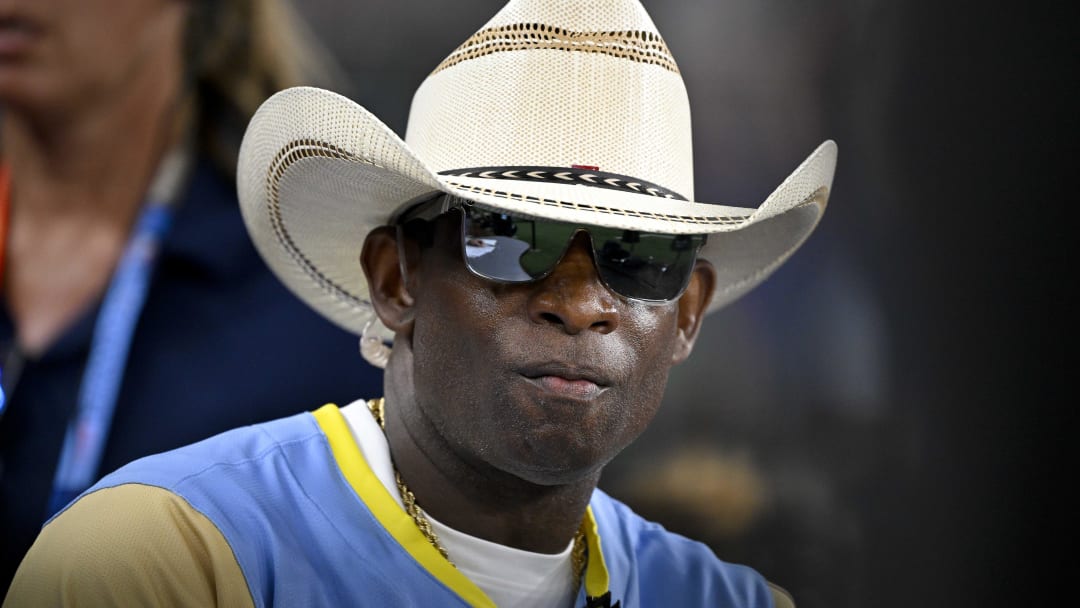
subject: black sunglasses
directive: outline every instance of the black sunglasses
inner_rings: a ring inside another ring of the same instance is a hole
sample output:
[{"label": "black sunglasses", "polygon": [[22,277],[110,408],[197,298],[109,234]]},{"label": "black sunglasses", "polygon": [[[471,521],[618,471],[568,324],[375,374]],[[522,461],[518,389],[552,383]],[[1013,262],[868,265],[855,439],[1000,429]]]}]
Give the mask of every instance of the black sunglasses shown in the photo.
[{"label": "black sunglasses", "polygon": [[444,195],[420,204],[399,217],[398,224],[403,225],[415,220],[431,220],[447,211],[459,210],[462,215],[461,227],[463,256],[468,269],[480,277],[503,283],[525,283],[542,279],[552,272],[564,256],[574,236],[580,231],[587,232],[599,278],[608,289],[626,298],[652,303],[664,303],[677,299],[688,285],[700,248],[706,241],[706,235],[671,235],[561,222],[487,209],[460,198]]}]

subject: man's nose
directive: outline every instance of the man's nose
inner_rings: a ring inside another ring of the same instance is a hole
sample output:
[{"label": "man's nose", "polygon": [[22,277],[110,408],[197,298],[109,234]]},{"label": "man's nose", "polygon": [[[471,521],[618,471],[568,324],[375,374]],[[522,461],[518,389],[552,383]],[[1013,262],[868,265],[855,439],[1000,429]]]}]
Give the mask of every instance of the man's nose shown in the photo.
[{"label": "man's nose", "polygon": [[591,248],[588,233],[581,231],[575,234],[566,253],[558,264],[547,277],[535,284],[528,305],[529,318],[535,323],[558,325],[568,334],[575,335],[586,330],[609,333],[615,330],[619,324],[618,299],[600,281],[591,253]]}]

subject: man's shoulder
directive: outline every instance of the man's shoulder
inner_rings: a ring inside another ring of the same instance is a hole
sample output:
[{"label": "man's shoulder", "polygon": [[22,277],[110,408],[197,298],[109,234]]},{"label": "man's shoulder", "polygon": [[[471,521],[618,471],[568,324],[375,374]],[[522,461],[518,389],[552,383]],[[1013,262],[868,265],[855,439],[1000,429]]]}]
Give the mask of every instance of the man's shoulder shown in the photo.
[{"label": "man's shoulder", "polygon": [[[363,591],[388,597],[387,570],[396,565],[415,569],[415,561],[388,541],[389,537],[343,477],[318,416],[334,408],[327,405],[314,414],[304,414],[227,432],[190,446],[135,461],[103,479],[48,523],[32,554],[33,572],[41,571],[51,591],[75,570],[86,573],[83,578],[107,580],[101,592],[126,598],[160,592],[139,582],[145,578],[162,578],[173,584],[166,591],[172,595],[190,587],[211,594],[217,580],[226,580],[235,593],[262,605],[268,597],[287,605],[343,605]],[[55,556],[63,550],[64,538],[74,530],[91,527],[113,531],[102,541],[97,535],[79,560],[58,561]],[[152,573],[127,566],[147,552],[155,556]],[[204,577],[198,580],[168,574],[174,566]],[[156,602],[136,601],[102,601],[106,605],[144,605]],[[162,603],[166,605],[212,605],[202,601]],[[107,573],[115,570],[130,573],[118,578]],[[118,533],[130,529],[136,537]],[[364,586],[380,585],[374,592]],[[113,543],[110,536],[124,536]]]},{"label": "man's shoulder", "polygon": [[253,471],[269,466],[286,451],[322,438],[321,432],[313,417],[307,412],[284,418],[234,429],[180,448],[135,460],[101,479],[88,493],[105,488],[131,483],[155,486],[175,492],[185,488],[213,485],[220,480],[238,475],[251,475]]},{"label": "man's shoulder", "polygon": [[684,560],[712,567],[742,569],[747,567],[725,562],[719,559],[707,545],[668,530],[658,523],[643,518],[625,504],[597,489],[590,504],[605,541],[609,538],[617,539],[622,550],[633,552],[639,559],[655,559],[666,563],[671,556],[678,556]]},{"label": "man's shoulder", "polygon": [[139,484],[124,484],[88,492],[46,525],[22,563],[7,595],[4,606],[147,605],[204,606],[209,605],[252,606],[252,596],[231,546],[214,523],[175,494],[161,488]]},{"label": "man's shoulder", "polygon": [[[264,531],[258,524],[281,503],[280,496],[295,495],[297,490],[278,474],[305,453],[318,451],[319,428],[308,413],[265,423],[239,428],[181,448],[137,460],[109,474],[56,515],[45,526],[22,564],[7,599],[13,605],[150,605],[254,605],[251,581],[262,582],[262,577],[245,572],[244,538],[256,544],[269,542],[273,526]],[[77,601],[65,594],[70,587],[79,589]]]},{"label": "man's shoulder", "polygon": [[723,561],[705,544],[667,530],[660,524],[644,519],[626,505],[597,489],[590,504],[603,540],[603,550],[614,588],[620,579],[633,582],[643,606],[654,602],[665,603],[672,601],[717,601],[722,605],[754,607],[769,607],[773,605],[768,582],[752,567]]}]

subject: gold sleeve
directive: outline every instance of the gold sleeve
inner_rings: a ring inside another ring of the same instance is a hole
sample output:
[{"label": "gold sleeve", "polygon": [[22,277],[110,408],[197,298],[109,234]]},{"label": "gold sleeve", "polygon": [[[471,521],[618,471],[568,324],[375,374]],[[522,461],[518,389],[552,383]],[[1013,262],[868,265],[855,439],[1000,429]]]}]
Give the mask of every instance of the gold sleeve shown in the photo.
[{"label": "gold sleeve", "polygon": [[793,598],[786,590],[771,582],[768,582],[769,589],[774,603],[774,608],[795,608],[795,604]]},{"label": "gold sleeve", "polygon": [[166,490],[153,486],[129,484],[103,489],[85,496],[45,526],[19,568],[2,607],[7,608],[38,606],[76,607],[81,606],[129,606],[254,607],[254,602],[233,551],[218,528],[182,498]]}]

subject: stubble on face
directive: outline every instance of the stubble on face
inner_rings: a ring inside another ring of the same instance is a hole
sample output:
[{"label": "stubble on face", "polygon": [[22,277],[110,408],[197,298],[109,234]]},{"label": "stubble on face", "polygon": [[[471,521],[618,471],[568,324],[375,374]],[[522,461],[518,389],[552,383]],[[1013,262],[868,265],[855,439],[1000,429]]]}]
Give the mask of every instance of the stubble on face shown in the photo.
[{"label": "stubble on face", "polygon": [[435,246],[424,251],[415,279],[416,313],[411,339],[417,406],[454,455],[481,477],[501,478],[509,475],[535,485],[559,485],[596,477],[604,466],[644,430],[659,407],[672,361],[677,325],[677,304],[658,306],[620,299],[599,284],[584,287],[610,307],[618,321],[610,331],[587,330],[572,332],[548,316],[535,314],[536,298],[541,297],[558,311],[558,298],[567,281],[597,281],[594,268],[589,272],[561,267],[545,280],[522,285],[501,285],[472,275],[461,260],[458,223],[445,217],[437,224]]}]

